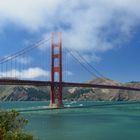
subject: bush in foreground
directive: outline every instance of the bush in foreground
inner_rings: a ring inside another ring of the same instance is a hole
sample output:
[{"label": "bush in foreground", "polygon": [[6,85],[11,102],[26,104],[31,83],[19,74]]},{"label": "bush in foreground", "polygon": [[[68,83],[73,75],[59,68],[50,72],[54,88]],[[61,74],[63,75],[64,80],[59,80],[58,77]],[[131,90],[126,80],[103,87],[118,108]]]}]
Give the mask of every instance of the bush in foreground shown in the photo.
[{"label": "bush in foreground", "polygon": [[12,110],[13,111],[0,111],[0,140],[38,140],[36,139],[31,135],[26,133],[22,130],[25,125],[26,125],[28,121],[16,111]]}]

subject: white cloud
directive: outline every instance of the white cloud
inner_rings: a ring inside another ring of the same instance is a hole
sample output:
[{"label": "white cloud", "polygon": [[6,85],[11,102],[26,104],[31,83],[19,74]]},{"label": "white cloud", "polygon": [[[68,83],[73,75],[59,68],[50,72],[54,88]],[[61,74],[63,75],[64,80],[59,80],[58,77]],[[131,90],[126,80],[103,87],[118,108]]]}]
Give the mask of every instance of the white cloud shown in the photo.
[{"label": "white cloud", "polygon": [[30,64],[32,61],[33,60],[29,57],[23,58],[25,57],[19,57],[21,58],[18,58],[15,60],[19,63],[24,64]]},{"label": "white cloud", "polygon": [[17,57],[16,59],[15,55],[9,56],[11,55],[7,56],[4,57],[5,61],[15,60],[17,62],[21,64],[30,64],[32,62],[32,58],[30,57]]},{"label": "white cloud", "polygon": [[66,54],[65,54],[67,58],[65,59],[69,59],[67,60],[71,61],[73,56],[75,58],[73,59],[78,59],[79,61],[83,63],[87,63],[88,62],[89,63],[96,62],[96,63],[101,61],[101,58],[94,53],[90,52],[88,53],[81,51],[79,54],[79,51],[78,51],[74,49],[75,50],[67,50],[70,51],[66,53],[65,51]]},{"label": "white cloud", "polygon": [[22,26],[24,26],[33,30],[37,30],[39,26],[40,27],[44,26],[44,21],[45,17],[49,14],[51,14],[52,10],[55,9],[55,5],[57,5],[57,0],[56,2],[53,0],[36,0],[38,1],[30,0],[26,0],[22,1],[16,0],[8,1],[10,0],[0,0],[0,9],[1,21],[3,21],[8,20],[17,24],[17,25],[20,24]]},{"label": "white cloud", "polygon": [[45,76],[48,77],[49,76],[49,72],[37,67],[33,68],[31,68],[25,69],[21,71],[15,69],[7,71],[8,72],[0,72],[0,76],[3,77],[19,78],[28,79],[33,79],[38,78],[43,76],[44,78]]},{"label": "white cloud", "polygon": [[101,58],[94,54],[83,54],[83,57],[85,61],[89,63],[94,62],[100,62],[101,60]]},{"label": "white cloud", "polygon": [[73,72],[69,71],[64,71],[63,74],[69,76],[73,76]]},{"label": "white cloud", "polygon": [[106,51],[118,46],[121,46],[122,43],[129,40],[133,34],[132,33],[133,28],[140,23],[140,11],[139,4],[140,6],[140,1],[136,0],[76,0],[26,0],[22,1],[16,0],[0,0],[0,26],[6,26],[6,23],[12,22],[18,26],[23,27],[31,32],[38,31],[41,29],[45,29],[49,33],[57,30],[63,32],[63,46],[71,48],[76,48],[85,52],[86,53],[92,50],[93,53]]}]

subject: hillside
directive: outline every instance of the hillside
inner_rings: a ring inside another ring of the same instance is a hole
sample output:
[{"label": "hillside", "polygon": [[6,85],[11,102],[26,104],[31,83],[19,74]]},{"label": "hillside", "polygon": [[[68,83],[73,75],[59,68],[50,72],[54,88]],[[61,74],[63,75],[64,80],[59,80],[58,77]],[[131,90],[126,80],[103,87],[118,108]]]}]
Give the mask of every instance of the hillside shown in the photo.
[{"label": "hillside", "polygon": [[[89,88],[70,88],[72,89],[68,89],[67,96],[65,95],[64,96],[68,97],[66,96],[70,97],[66,99],[70,100],[90,100],[107,101],[140,101],[140,92],[133,91],[129,91],[116,89],[117,90],[111,89],[105,89]],[[87,81],[87,83],[95,84],[114,85],[134,87],[139,87],[140,89],[140,82],[132,82],[126,83],[124,84],[117,81],[112,80],[108,79],[104,79],[98,78],[98,79]]]},{"label": "hillside", "polygon": [[32,101],[45,100],[49,100],[49,90],[50,89],[46,88],[31,86],[0,86],[0,100],[3,101]]},{"label": "hillside", "polygon": [[[69,93],[72,94],[78,94],[76,95],[78,96],[73,98],[77,98],[77,100],[119,100],[117,99],[119,90],[102,89],[90,88],[70,88],[72,89],[68,89],[68,95]],[[114,85],[122,85],[122,84],[116,81],[111,80],[107,79],[103,79],[99,78],[98,79],[87,81],[87,83],[96,84],[102,84],[107,85],[105,84]]]},{"label": "hillside", "polygon": [[[74,87],[72,88],[64,88],[63,91],[63,99],[66,100],[93,100],[104,101],[102,100],[109,101],[140,101],[140,92],[121,90],[105,89],[87,88],[80,88]],[[49,100],[49,89],[48,87],[44,87],[26,86],[0,86],[0,100],[3,101],[38,101]],[[119,85],[133,87],[139,87],[140,89],[140,82],[133,82],[125,83],[125,84],[112,80],[108,79],[104,79],[98,78],[98,79],[87,81],[85,83],[100,84]]]}]

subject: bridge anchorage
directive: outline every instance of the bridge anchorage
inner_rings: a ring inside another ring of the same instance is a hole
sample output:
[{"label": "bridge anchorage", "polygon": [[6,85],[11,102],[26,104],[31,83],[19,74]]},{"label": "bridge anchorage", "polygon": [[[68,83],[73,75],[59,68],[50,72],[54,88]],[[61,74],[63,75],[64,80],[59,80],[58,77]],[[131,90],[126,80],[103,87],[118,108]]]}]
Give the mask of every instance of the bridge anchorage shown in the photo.
[{"label": "bridge anchorage", "polygon": [[[61,33],[55,33],[57,32],[53,33],[52,32],[51,41],[51,70],[50,68],[51,74],[51,80],[50,78],[52,85],[51,83],[50,99],[50,108],[61,108],[63,107],[62,96],[62,44]],[[57,84],[54,83],[57,82]]]}]

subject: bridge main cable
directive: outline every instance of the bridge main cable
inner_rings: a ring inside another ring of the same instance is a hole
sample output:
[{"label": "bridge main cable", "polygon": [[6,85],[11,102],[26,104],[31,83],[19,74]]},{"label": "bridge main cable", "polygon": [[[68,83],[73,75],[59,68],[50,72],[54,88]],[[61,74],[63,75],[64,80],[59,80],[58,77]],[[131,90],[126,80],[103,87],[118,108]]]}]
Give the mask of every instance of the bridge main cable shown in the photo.
[{"label": "bridge main cable", "polygon": [[66,49],[72,57],[73,59],[74,57],[74,60],[80,64],[91,76],[96,76],[94,77],[99,78],[95,73],[90,70],[77,58],[72,52],[72,51],[66,48]]},{"label": "bridge main cable", "polygon": [[28,52],[29,52],[35,48],[38,48],[42,45],[49,41],[51,38],[47,39],[45,39],[41,40],[34,44],[19,51],[13,54],[8,56],[1,59],[0,60],[0,64],[2,64],[14,59],[22,55],[27,53]]}]

